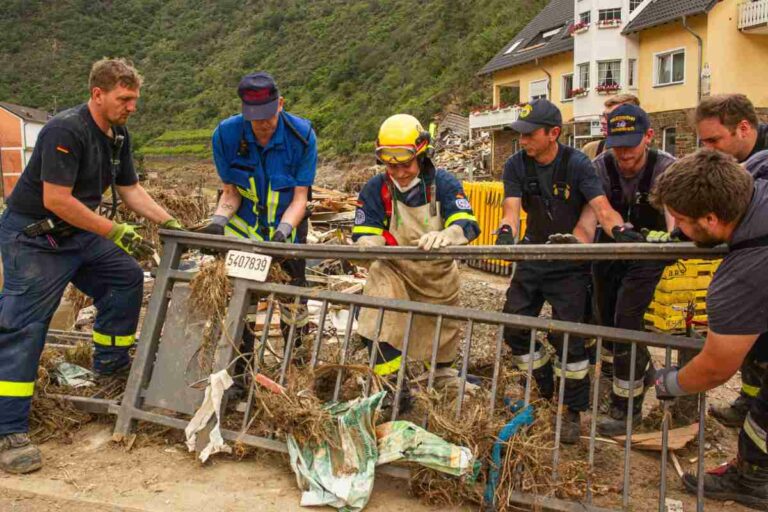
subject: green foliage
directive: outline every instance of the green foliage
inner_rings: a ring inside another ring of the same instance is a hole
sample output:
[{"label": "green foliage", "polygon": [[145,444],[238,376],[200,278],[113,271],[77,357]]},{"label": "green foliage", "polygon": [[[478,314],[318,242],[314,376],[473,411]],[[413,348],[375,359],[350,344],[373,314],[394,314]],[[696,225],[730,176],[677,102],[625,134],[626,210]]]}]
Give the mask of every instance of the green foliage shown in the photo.
[{"label": "green foliage", "polygon": [[163,133],[159,137],[155,138],[153,142],[169,142],[192,141],[202,141],[209,142],[213,132],[213,129],[205,129],[187,130],[170,130]]},{"label": "green foliage", "polygon": [[164,146],[146,145],[141,147],[136,153],[147,156],[178,156],[182,155],[186,156],[211,157],[211,148],[203,144],[189,144],[187,145]]},{"label": "green foliage", "polygon": [[381,121],[391,114],[407,111],[427,124],[433,115],[449,105],[466,113],[470,105],[490,103],[490,84],[475,73],[527,23],[547,0],[428,0],[421,2],[401,0],[218,0],[212,3],[195,0],[63,0],[4,0],[0,21],[0,100],[53,110],[65,108],[87,100],[87,76],[91,62],[104,56],[124,56],[133,60],[145,77],[139,111],[129,123],[138,145],[158,137],[176,137],[172,142],[197,140],[197,129],[191,138],[168,134],[212,126],[241,109],[235,86],[245,73],[263,69],[275,75],[289,111],[310,118],[317,129],[320,147],[325,154],[345,154],[369,149]]}]

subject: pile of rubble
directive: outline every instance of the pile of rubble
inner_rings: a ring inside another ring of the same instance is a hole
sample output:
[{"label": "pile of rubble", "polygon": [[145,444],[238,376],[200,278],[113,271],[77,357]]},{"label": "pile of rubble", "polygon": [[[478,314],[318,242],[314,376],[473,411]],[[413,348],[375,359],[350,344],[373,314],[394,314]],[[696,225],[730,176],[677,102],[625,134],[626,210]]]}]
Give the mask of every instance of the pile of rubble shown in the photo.
[{"label": "pile of rubble", "polygon": [[486,180],[491,178],[491,140],[488,132],[484,132],[472,138],[455,133],[451,130],[445,130],[438,137],[435,144],[435,153],[434,162],[436,167],[445,169],[450,172],[460,180],[473,181]]}]

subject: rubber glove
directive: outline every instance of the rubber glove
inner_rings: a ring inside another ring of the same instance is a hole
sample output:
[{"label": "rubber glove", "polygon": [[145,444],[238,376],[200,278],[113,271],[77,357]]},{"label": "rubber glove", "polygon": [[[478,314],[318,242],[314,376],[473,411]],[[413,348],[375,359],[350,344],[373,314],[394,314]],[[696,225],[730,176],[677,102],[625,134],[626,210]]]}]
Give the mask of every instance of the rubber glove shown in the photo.
[{"label": "rubber glove", "polygon": [[435,250],[451,245],[464,245],[468,243],[468,239],[465,237],[463,229],[459,225],[455,224],[443,230],[429,232],[422,235],[418,241],[418,248],[426,251]]},{"label": "rubber glove", "polygon": [[155,251],[154,246],[149,242],[145,240],[137,232],[137,226],[124,223],[113,223],[112,230],[107,234],[107,238],[113,241],[117,246],[128,254],[139,260],[144,259],[153,255]]},{"label": "rubber glove", "polygon": [[186,231],[184,227],[180,222],[180,221],[174,218],[172,218],[160,224],[160,227],[163,229]]},{"label": "rubber glove", "polygon": [[210,220],[208,224],[203,227],[196,230],[196,232],[200,233],[218,235],[225,235],[225,226],[228,224],[229,220],[226,216],[222,215],[214,215]]}]

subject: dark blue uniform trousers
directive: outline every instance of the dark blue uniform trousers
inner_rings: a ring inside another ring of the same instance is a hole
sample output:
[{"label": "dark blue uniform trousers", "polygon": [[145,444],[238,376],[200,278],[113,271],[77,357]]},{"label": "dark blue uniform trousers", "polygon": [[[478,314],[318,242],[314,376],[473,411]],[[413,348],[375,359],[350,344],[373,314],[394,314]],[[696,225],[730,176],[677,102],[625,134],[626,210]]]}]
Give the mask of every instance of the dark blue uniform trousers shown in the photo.
[{"label": "dark blue uniform trousers", "polygon": [[0,435],[28,431],[28,418],[39,361],[49,323],[69,282],[93,299],[98,312],[95,323],[93,336],[95,344],[93,369],[107,375],[131,363],[128,351],[135,340],[143,289],[143,272],[135,260],[109,240],[92,233],[79,231],[69,237],[25,236],[23,227],[37,221],[32,217],[6,211],[0,220],[0,244],[4,273],[4,285],[0,297]]}]

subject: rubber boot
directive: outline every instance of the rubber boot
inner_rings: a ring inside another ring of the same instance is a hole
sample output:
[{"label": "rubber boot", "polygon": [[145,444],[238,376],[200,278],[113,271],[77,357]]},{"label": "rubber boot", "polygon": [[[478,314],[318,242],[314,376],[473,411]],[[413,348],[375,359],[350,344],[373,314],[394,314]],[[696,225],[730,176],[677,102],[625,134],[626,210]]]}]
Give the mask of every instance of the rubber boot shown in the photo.
[{"label": "rubber boot", "polygon": [[754,399],[740,394],[731,404],[717,406],[715,405],[710,406],[710,412],[713,417],[724,426],[731,427],[740,427],[743,425],[752,403]]},{"label": "rubber boot", "polygon": [[[731,500],[758,510],[768,510],[768,470],[752,467],[747,464],[734,461],[707,472],[704,476],[704,496],[711,499],[724,501]],[[697,476],[689,473],[683,476],[683,482],[687,491],[693,494],[697,493]]]},{"label": "rubber boot", "polygon": [[16,474],[23,474],[38,470],[42,467],[42,460],[40,450],[33,444],[32,444],[27,433],[13,433],[0,436],[0,469],[6,472]]},{"label": "rubber boot", "polygon": [[581,434],[581,422],[580,413],[577,411],[572,411],[566,408],[563,415],[560,436],[561,443],[566,444],[578,444]]}]

